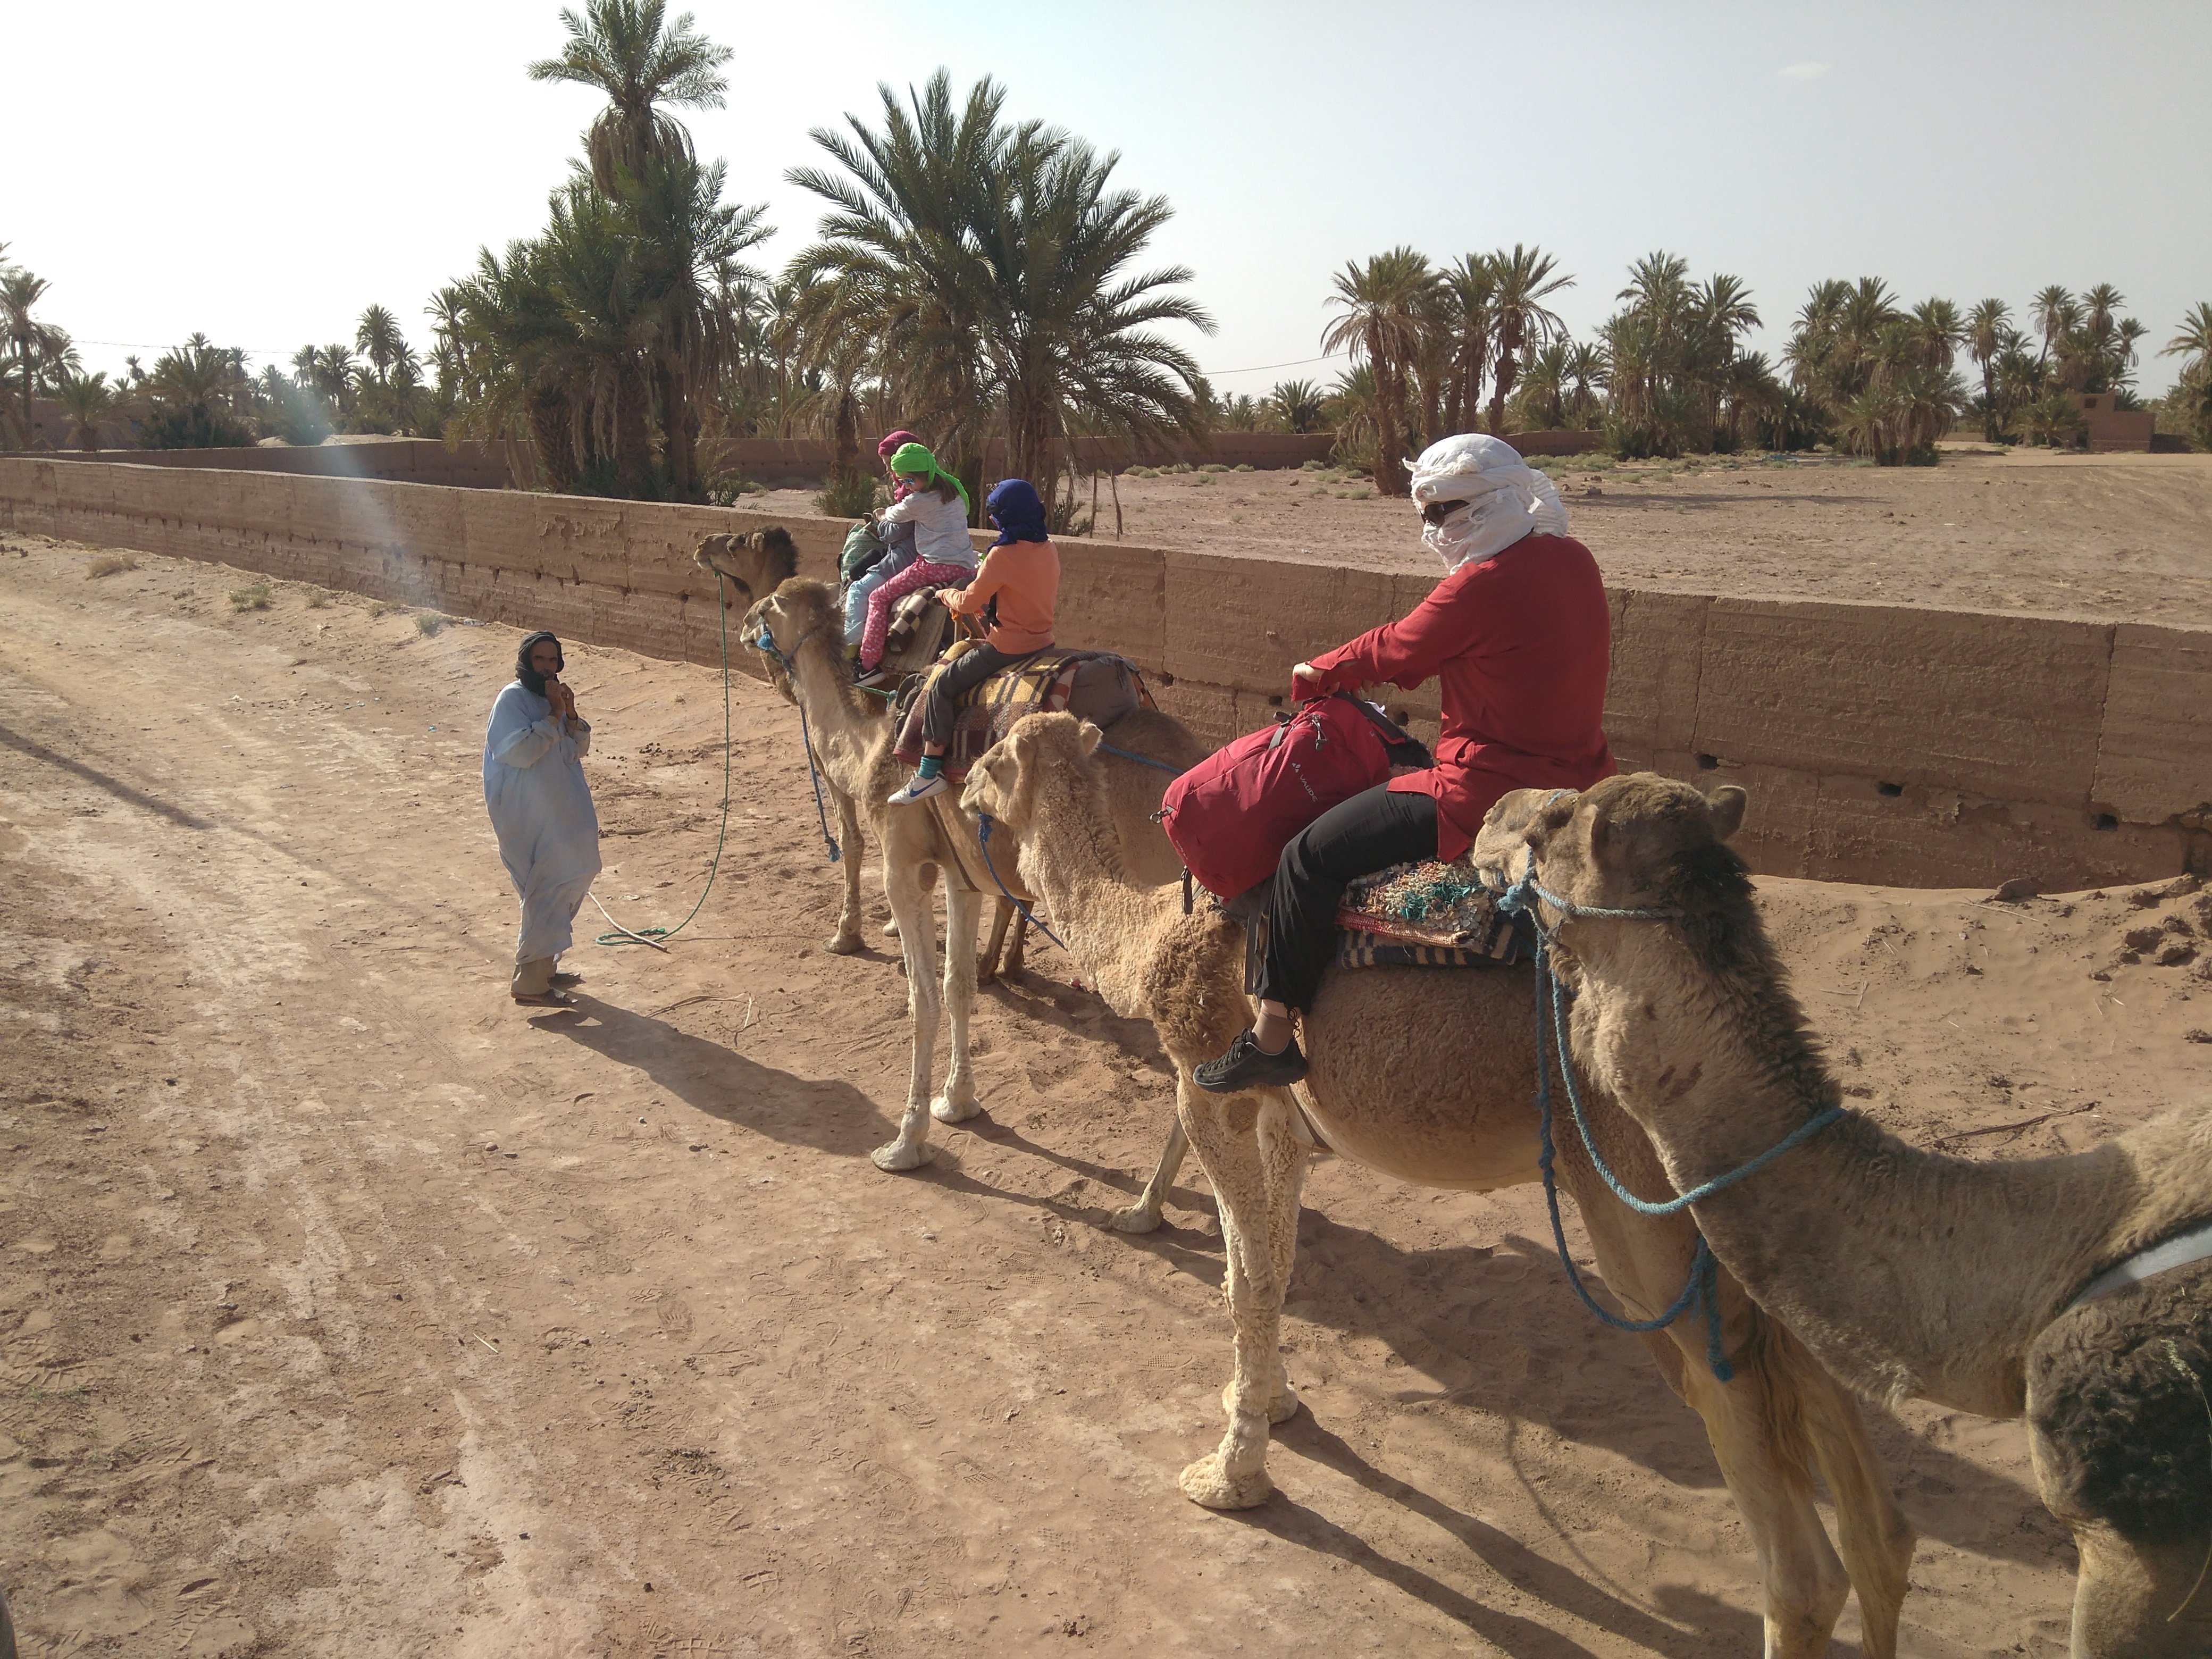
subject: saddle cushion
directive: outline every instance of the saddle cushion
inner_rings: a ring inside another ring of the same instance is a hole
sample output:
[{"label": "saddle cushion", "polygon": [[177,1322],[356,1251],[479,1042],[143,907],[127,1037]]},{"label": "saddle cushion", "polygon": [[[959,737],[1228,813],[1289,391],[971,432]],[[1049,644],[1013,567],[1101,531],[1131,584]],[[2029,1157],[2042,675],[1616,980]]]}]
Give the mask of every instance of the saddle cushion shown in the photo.
[{"label": "saddle cushion", "polygon": [[[944,762],[944,775],[951,781],[962,781],[981,757],[1022,718],[1034,713],[1069,711],[1103,728],[1139,708],[1155,707],[1135,665],[1113,653],[1049,649],[1024,659],[978,684],[957,702],[957,715]],[[935,669],[908,677],[893,706],[899,733],[894,756],[904,765],[918,765],[921,750],[922,692]],[[954,660],[970,642],[963,641],[939,661],[938,669]]]},{"label": "saddle cushion", "polygon": [[972,579],[972,574],[964,574],[957,580],[925,586],[906,594],[893,603],[885,635],[884,655],[899,655],[913,645],[925,626],[931,630],[931,641],[942,637],[941,630],[950,622],[950,614],[937,598],[941,592],[965,588]]},{"label": "saddle cushion", "polygon": [[1352,882],[1340,903],[1338,965],[1347,968],[1383,966],[1459,967],[1511,964],[1526,953],[1526,939],[1513,919],[1498,913],[1496,897],[1467,862],[1428,860],[1391,866]]}]

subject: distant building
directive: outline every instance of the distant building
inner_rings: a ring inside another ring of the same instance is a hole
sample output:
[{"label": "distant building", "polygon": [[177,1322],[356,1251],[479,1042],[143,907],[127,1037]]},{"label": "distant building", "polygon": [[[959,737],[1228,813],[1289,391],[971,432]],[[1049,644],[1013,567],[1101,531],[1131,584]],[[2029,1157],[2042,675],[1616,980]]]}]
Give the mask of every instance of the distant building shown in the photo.
[{"label": "distant building", "polygon": [[2144,410],[2128,410],[2118,408],[2118,396],[2112,392],[2069,393],[2069,399],[2082,412],[2084,447],[2093,452],[2130,451],[2146,453],[2151,450],[2156,417],[2154,411]]}]

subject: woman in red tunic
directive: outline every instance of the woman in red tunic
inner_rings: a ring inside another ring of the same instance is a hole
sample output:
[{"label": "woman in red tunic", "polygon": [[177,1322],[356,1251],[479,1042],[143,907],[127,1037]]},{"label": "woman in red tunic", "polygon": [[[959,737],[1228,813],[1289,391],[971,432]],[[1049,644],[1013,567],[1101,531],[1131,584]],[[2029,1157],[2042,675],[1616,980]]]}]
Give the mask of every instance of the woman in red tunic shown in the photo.
[{"label": "woman in red tunic", "polygon": [[1328,811],[1285,847],[1272,890],[1269,939],[1259,978],[1260,1018],[1222,1056],[1195,1069],[1199,1086],[1222,1092],[1290,1084],[1306,1073],[1291,1015],[1307,1007],[1334,948],[1336,908],[1350,880],[1402,861],[1461,857],[1496,800],[1516,787],[1584,788],[1616,770],[1601,726],[1609,660],[1609,613],[1600,572],[1589,550],[1568,536],[1565,514],[1551,483],[1499,439],[1465,434],[1431,445],[1414,466],[1412,494],[1425,523],[1423,541],[1443,557],[1449,574],[1412,613],[1293,670],[1293,694],[1300,700],[1389,681],[1408,690],[1437,677],[1443,708],[1434,765],[1394,778]]}]

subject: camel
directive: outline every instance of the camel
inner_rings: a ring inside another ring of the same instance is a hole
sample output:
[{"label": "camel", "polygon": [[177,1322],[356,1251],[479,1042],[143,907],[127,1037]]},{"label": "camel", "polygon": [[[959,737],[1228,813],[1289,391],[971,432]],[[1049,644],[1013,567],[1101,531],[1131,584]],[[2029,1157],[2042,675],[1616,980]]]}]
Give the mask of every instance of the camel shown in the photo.
[{"label": "camel", "polygon": [[[927,1160],[928,1119],[959,1123],[981,1111],[970,1070],[968,1026],[976,981],[975,939],[981,893],[958,878],[963,851],[946,840],[946,823],[957,820],[963,837],[975,838],[976,825],[947,794],[929,807],[891,808],[884,804],[902,780],[891,725],[855,685],[838,633],[835,592],[821,581],[793,576],[746,611],[740,631],[749,645],[768,635],[775,652],[762,653],[775,690],[805,712],[820,772],[838,798],[841,821],[857,848],[859,818],[865,814],[882,848],[884,888],[896,923],[908,982],[912,1035],[908,1097],[896,1139],[871,1153],[877,1166],[888,1171],[912,1170]],[[1180,875],[1181,865],[1153,818],[1171,773],[1196,763],[1206,749],[1185,726],[1161,712],[1139,708],[1114,724],[1115,745],[1129,754],[1109,757],[1111,815],[1119,844],[1133,863],[1162,881]],[[1180,1148],[1171,1142],[1161,1169],[1135,1206],[1115,1218],[1121,1231],[1144,1231],[1156,1226]],[[947,941],[965,946],[945,951],[939,996],[928,896],[940,870],[946,873]],[[940,1013],[950,1010],[951,1058],[944,1094],[930,1098],[933,1052]],[[848,871],[847,916],[840,920],[841,938],[858,921],[858,878]],[[993,855],[1001,876],[1012,884],[1012,867]]]},{"label": "camel", "polygon": [[[797,549],[787,532],[777,526],[759,532],[703,537],[694,554],[696,564],[728,580],[723,603],[748,606],[797,574]],[[854,802],[832,784],[830,792],[837,815],[844,894],[836,930],[825,947],[834,954],[851,954],[860,949],[862,911],[860,887],[865,848]],[[1012,900],[999,898],[993,928],[977,967],[977,984],[988,985],[1000,975],[1018,973],[1024,966],[1025,926],[1010,927],[1018,912]],[[887,659],[895,678],[924,668],[941,647],[943,629],[931,634],[921,631]],[[874,712],[888,714],[888,701],[878,698]],[[896,937],[898,927],[895,916],[884,931]]]},{"label": "camel", "polygon": [[[2153,1247],[2203,1231],[2212,1217],[2212,1104],[2182,1109],[2076,1155],[1981,1164],[1917,1150],[1841,1106],[1839,1094],[1760,922],[1744,863],[1725,843],[1743,817],[1745,792],[1728,786],[1708,798],[1688,785],[1647,774],[1610,779],[1578,795],[1520,792],[1494,808],[1474,855],[1500,879],[1532,873],[1575,997],[1570,1025],[1578,1070],[1646,1130],[1676,1191],[1688,1192],[1833,1112],[1832,1121],[1769,1164],[1692,1207],[1717,1259],[1838,1377],[1885,1401],[1917,1398],[1996,1419],[2027,1418],[2039,1495],[2080,1547],[2071,1639],[2075,1656],[2201,1656],[2212,1650],[2212,1261],[2197,1259],[2083,1300],[2085,1287]],[[1649,918],[1593,916],[1565,907],[1650,912]]]},{"label": "camel", "polygon": [[[1095,727],[1066,714],[1032,714],[1018,722],[969,775],[963,805],[994,820],[994,840],[1012,842],[1019,873],[1115,1012],[1152,1019],[1178,1073],[1177,1113],[1218,1197],[1235,1363],[1224,1398],[1229,1425],[1218,1449],[1181,1472],[1185,1495],[1211,1509],[1250,1508],[1268,1498],[1267,1430],[1298,1408],[1279,1351],[1279,1317],[1292,1267],[1306,1124],[1330,1150],[1389,1176],[1431,1187],[1489,1192],[1540,1179],[1528,965],[1443,971],[1384,967],[1329,975],[1304,1023],[1312,1071],[1299,1089],[1215,1097],[1194,1087],[1191,1068],[1222,1051],[1249,1019],[1242,926],[1218,908],[1184,915],[1179,890],[1156,888],[1120,855]],[[1707,1365],[1703,1330],[1675,1326],[1644,1339],[1667,1382],[1698,1414],[1761,1559],[1766,1654],[1790,1659],[1823,1654],[1849,1592],[1857,1590],[1869,1656],[1890,1656],[1915,1539],[1881,1480],[1857,1405],[1779,1322],[1763,1315],[1724,1277],[1719,1290],[1732,1382],[1719,1382]],[[1687,1219],[1646,1220],[1606,1199],[1581,1161],[1563,1159],[1609,1288],[1638,1317],[1665,1310],[1690,1272],[1698,1236]],[[1658,1164],[1629,1120],[1601,1113],[1605,1155],[1652,1179]],[[1813,1504],[1816,1467],[1836,1500],[1840,1560]]]}]

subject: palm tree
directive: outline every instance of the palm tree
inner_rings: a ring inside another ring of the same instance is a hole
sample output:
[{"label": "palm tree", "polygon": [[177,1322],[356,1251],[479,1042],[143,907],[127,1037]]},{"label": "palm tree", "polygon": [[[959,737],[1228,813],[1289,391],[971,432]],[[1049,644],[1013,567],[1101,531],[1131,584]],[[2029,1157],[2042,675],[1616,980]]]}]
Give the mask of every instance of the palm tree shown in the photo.
[{"label": "palm tree", "polygon": [[2116,325],[2118,310],[2125,304],[2124,297],[2109,282],[2098,283],[2081,296],[2081,304],[2084,309],[2083,327],[2093,337],[2102,337]]},{"label": "palm tree", "polygon": [[2183,373],[2186,374],[2212,370],[2212,302],[2200,301],[2191,311],[2185,313],[2179,333],[2160,350],[2160,356],[2184,356]]},{"label": "palm tree", "polygon": [[1595,424],[1599,405],[1599,393],[1607,383],[1608,374],[1602,348],[1595,343],[1574,343],[1570,355],[1567,373],[1569,389],[1566,410],[1570,425],[1584,429]]},{"label": "palm tree", "polygon": [[1516,244],[1510,254],[1501,249],[1491,258],[1497,284],[1492,307],[1495,319],[1496,352],[1488,424],[1493,434],[1501,431],[1505,404],[1519,374],[1524,348],[1540,349],[1563,325],[1558,316],[1539,301],[1574,283],[1572,276],[1553,276],[1556,260],[1538,248]]},{"label": "palm tree", "polygon": [[1957,349],[1966,337],[1966,325],[1960,319],[1955,304],[1946,299],[1932,298],[1914,307],[1912,319],[1923,362],[1948,373],[1952,368]]},{"label": "palm tree", "polygon": [[1550,430],[1565,425],[1565,407],[1573,346],[1565,338],[1553,341],[1528,356],[1518,376],[1518,392],[1514,406],[1516,430]]},{"label": "palm tree", "polygon": [[1118,157],[1042,123],[1001,124],[1004,90],[986,78],[956,106],[949,74],[941,70],[903,103],[884,85],[880,131],[848,115],[848,134],[817,130],[811,136],[842,170],[794,169],[787,178],[831,204],[817,243],[793,263],[790,276],[835,286],[834,313],[875,343],[880,372],[963,473],[979,476],[983,442],[1003,422],[1010,470],[1049,489],[1073,428],[1145,442],[1203,434],[1199,371],[1189,354],[1151,330],[1165,322],[1212,331],[1211,316],[1178,289],[1191,276],[1182,266],[1138,273],[1128,269],[1172,214],[1164,198],[1112,187]]},{"label": "palm tree", "polygon": [[96,453],[100,447],[100,422],[115,407],[116,392],[103,372],[87,376],[66,373],[59,380],[57,389],[58,398],[72,423],[78,448]]},{"label": "palm tree", "polygon": [[1985,441],[1998,442],[2000,431],[1997,400],[1996,366],[1998,356],[2010,333],[2008,308],[2001,299],[1986,298],[1974,307],[1965,324],[1964,343],[1969,356],[1981,369],[1984,390],[1982,402]]},{"label": "palm tree", "polygon": [[1420,347],[1429,291],[1437,281],[1425,257],[1408,246],[1401,246],[1369,258],[1364,266],[1351,263],[1334,277],[1329,303],[1345,312],[1325,330],[1321,342],[1325,351],[1349,350],[1356,367],[1363,363],[1372,368],[1375,389],[1374,426],[1377,449],[1374,471],[1378,494],[1403,497],[1409,490],[1401,440],[1407,367]]},{"label": "palm tree", "polygon": [[408,348],[392,313],[380,305],[372,304],[361,314],[354,343],[370,362],[379,386],[388,386],[391,367]]},{"label": "palm tree", "polygon": [[613,191],[622,173],[641,174],[649,161],[690,161],[693,153],[686,129],[659,108],[663,104],[688,108],[720,108],[728,83],[717,71],[733,54],[695,32],[693,16],[687,12],[666,25],[665,0],[589,0],[583,16],[565,9],[560,16],[570,37],[560,57],[532,63],[528,72],[533,80],[591,86],[606,93],[610,105],[593,122],[586,137],[592,178],[602,191]]},{"label": "palm tree", "polygon": [[1467,253],[1442,274],[1441,285],[1447,300],[1445,313],[1450,330],[1450,374],[1446,397],[1446,422],[1454,433],[1473,430],[1480,404],[1483,381],[1489,368],[1498,276],[1492,255]]},{"label": "palm tree", "polygon": [[2044,343],[2038,361],[2045,362],[2063,337],[2078,325],[2081,319],[2080,309],[2070,292],[2061,285],[2052,284],[2039,291],[2030,304],[2030,320]]},{"label": "palm tree", "polygon": [[1319,430],[1323,422],[1324,395],[1314,381],[1300,379],[1276,383],[1267,396],[1266,404],[1286,430],[1294,434],[1310,434]]},{"label": "palm tree", "polygon": [[48,290],[50,284],[25,270],[11,265],[0,269],[0,325],[15,350],[21,386],[18,434],[19,447],[27,449],[32,447],[34,364],[39,354],[39,325],[31,315],[33,307]]}]

